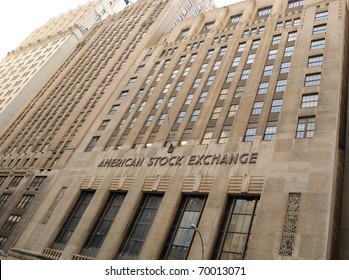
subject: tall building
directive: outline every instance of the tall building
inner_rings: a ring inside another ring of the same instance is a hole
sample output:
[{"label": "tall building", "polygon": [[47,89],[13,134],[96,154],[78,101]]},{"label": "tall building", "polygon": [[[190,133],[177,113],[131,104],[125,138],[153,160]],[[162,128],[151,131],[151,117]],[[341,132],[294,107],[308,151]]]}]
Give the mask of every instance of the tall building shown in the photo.
[{"label": "tall building", "polygon": [[31,96],[34,93],[38,90],[57,69],[83,37],[89,29],[102,20],[113,14],[122,10],[126,5],[136,1],[112,0],[95,0],[50,20],[46,24],[32,32],[16,49],[8,53],[5,59],[0,63],[0,131],[4,129],[8,123],[22,107]]},{"label": "tall building", "polygon": [[345,159],[347,112],[348,2],[339,0],[245,1],[219,9],[198,11],[205,5],[192,1],[140,1],[101,23],[81,43],[0,137],[0,184],[1,192],[0,243],[8,259],[316,259],[349,259],[348,235],[348,183],[346,177],[348,166]]},{"label": "tall building", "polygon": [[[72,153],[74,148],[81,140],[81,135],[87,132],[92,120],[104,106],[107,99],[114,95],[114,91],[118,84],[123,82],[128,70],[144,51],[146,47],[156,44],[163,34],[170,31],[183,17],[195,15],[211,5],[205,6],[202,1],[142,1],[102,21],[84,35],[77,46],[61,64],[59,68],[38,91],[33,93],[26,106],[1,137],[1,169],[0,182],[4,190],[1,201],[2,209],[1,222],[16,221],[12,226],[4,226],[0,234],[1,250],[6,251],[10,248],[20,233],[22,228],[45,196],[45,190],[41,188],[44,182],[53,179],[52,175],[65,166]],[[23,199],[27,202],[22,206],[17,205]],[[22,210],[17,211],[13,212],[13,208]]]}]

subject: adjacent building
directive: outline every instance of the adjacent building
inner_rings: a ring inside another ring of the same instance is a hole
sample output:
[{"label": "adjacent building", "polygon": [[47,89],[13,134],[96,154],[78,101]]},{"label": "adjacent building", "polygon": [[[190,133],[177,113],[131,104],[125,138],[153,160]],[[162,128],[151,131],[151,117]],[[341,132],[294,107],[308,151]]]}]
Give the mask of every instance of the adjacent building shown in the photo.
[{"label": "adjacent building", "polygon": [[8,259],[233,259],[348,259],[348,208],[345,203],[348,199],[346,153],[348,30],[348,6],[346,1],[282,0],[245,1],[215,10],[212,3],[192,1],[140,1],[105,20],[90,32],[51,78],[36,94],[0,138],[0,186],[1,190],[0,243]]},{"label": "adjacent building", "polygon": [[4,130],[9,121],[13,118],[26,102],[59,67],[87,32],[96,24],[111,15],[122,10],[128,4],[136,1],[112,0],[95,0],[59,16],[51,19],[44,25],[38,28],[34,31],[14,50],[8,53],[5,59],[0,63],[0,131]]}]

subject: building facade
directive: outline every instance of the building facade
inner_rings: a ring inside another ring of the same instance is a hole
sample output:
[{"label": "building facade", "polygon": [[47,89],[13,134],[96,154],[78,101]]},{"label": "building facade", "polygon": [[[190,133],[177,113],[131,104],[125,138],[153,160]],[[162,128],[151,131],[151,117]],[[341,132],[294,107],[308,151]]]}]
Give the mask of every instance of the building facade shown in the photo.
[{"label": "building facade", "polygon": [[[347,207],[341,205],[347,198],[345,154],[347,113],[348,9],[346,0],[264,1],[246,1],[198,14],[201,4],[193,1],[140,1],[100,24],[81,44],[0,138],[1,168],[0,178],[2,210],[0,240],[8,259],[313,259],[348,259],[348,222]],[[187,14],[196,16],[181,20]],[[198,231],[204,240],[201,244]],[[28,218],[22,220],[23,212]]]},{"label": "building facade", "polygon": [[88,3],[59,16],[51,19],[44,25],[35,30],[14,50],[8,53],[5,59],[0,63],[0,130],[4,130],[8,123],[16,114],[28,100],[59,67],[69,54],[83,37],[86,32],[96,24],[111,15],[122,10],[128,4],[136,1],[112,0],[96,0]]}]

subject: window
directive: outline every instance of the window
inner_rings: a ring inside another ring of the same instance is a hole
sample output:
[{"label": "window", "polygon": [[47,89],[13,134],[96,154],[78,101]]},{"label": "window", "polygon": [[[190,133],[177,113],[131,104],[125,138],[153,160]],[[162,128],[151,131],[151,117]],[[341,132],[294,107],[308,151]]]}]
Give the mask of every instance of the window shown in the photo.
[{"label": "window", "polygon": [[315,14],[315,19],[316,21],[320,20],[324,20],[328,18],[328,11],[322,11],[324,12],[319,12]]},{"label": "window", "polygon": [[238,86],[236,89],[235,93],[234,98],[238,98],[242,97],[243,94],[245,89],[245,86]]},{"label": "window", "polygon": [[321,73],[316,73],[312,74],[307,74],[305,77],[305,86],[313,86],[320,85],[321,77]]},{"label": "window", "polygon": [[260,43],[260,39],[255,39],[257,40],[253,40],[252,44],[251,49],[257,49],[258,48]]},{"label": "window", "polygon": [[187,96],[185,103],[183,104],[188,105],[192,102],[194,95],[195,94],[191,93]]},{"label": "window", "polygon": [[241,76],[241,80],[247,80],[249,77],[251,69],[244,69]]},{"label": "window", "polygon": [[272,7],[264,7],[266,8],[259,9],[258,12],[258,16],[260,17],[264,16],[268,16],[271,12]]},{"label": "window", "polygon": [[281,65],[280,70],[280,74],[283,74],[288,73],[291,65],[291,62],[283,62]]},{"label": "window", "polygon": [[297,129],[296,136],[297,139],[304,138],[310,138],[314,137],[315,125],[315,118],[314,116],[312,117],[302,117],[298,119]]},{"label": "window", "polygon": [[272,74],[273,66],[274,65],[268,65],[264,67],[263,77],[264,76],[270,76]]},{"label": "window", "polygon": [[289,1],[288,4],[288,8],[296,8],[304,5],[304,0],[297,0],[295,1]]},{"label": "window", "polygon": [[129,228],[124,239],[117,255],[117,259],[137,259],[141,251],[143,244],[146,239],[159,207],[162,200],[162,195],[149,194],[145,194],[140,204]]},{"label": "window", "polygon": [[0,237],[0,249],[2,249],[4,244],[5,244],[8,238],[9,237],[1,236]]},{"label": "window", "polygon": [[327,30],[327,25],[325,24],[320,25],[314,26],[313,31],[314,36],[316,34],[318,34],[325,33]]},{"label": "window", "polygon": [[4,183],[7,178],[7,176],[0,176],[0,186]]},{"label": "window", "polygon": [[238,49],[237,52],[241,52],[244,51],[245,45],[246,47],[246,42],[241,42],[243,43],[239,43]]},{"label": "window", "polygon": [[119,97],[119,99],[123,99],[128,95],[128,91],[126,90],[124,91],[122,91]]},{"label": "window", "polygon": [[241,59],[240,55],[239,57],[235,57],[233,61],[231,66],[234,67],[234,66],[238,66],[239,63]]},{"label": "window", "polygon": [[189,30],[190,29],[183,29],[181,33],[181,37],[183,38],[188,34]]},{"label": "window", "polygon": [[269,83],[270,82],[261,82],[259,86],[258,93],[260,95],[266,94],[268,89]]},{"label": "window", "polygon": [[199,98],[198,103],[204,103],[207,97],[208,93],[207,91],[203,92],[202,92]]},{"label": "window", "polygon": [[213,84],[215,77],[214,75],[210,76],[209,76],[206,82],[206,86],[211,86]]},{"label": "window", "polygon": [[92,137],[92,138],[90,142],[86,148],[85,151],[86,152],[92,151],[96,145],[100,137],[99,136],[96,136]]},{"label": "window", "polygon": [[213,55],[214,51],[212,48],[210,51],[209,49],[206,57],[206,59],[207,59],[211,58]]},{"label": "window", "polygon": [[238,24],[242,15],[240,14],[238,15],[232,16],[230,20],[233,25],[234,25]]},{"label": "window", "polygon": [[229,71],[226,78],[225,82],[227,83],[232,82],[233,79],[235,75],[235,71]]},{"label": "window", "polygon": [[9,200],[11,196],[11,194],[2,194],[0,198],[0,206],[4,206]]},{"label": "window", "polygon": [[229,127],[227,128],[223,128],[223,129],[218,140],[218,143],[223,144],[223,143],[227,143],[230,135],[230,129]]},{"label": "window", "polygon": [[253,106],[252,113],[250,114],[254,115],[258,115],[261,114],[264,102],[262,101],[256,101]]},{"label": "window", "polygon": [[207,30],[208,31],[213,29],[214,23],[215,22],[208,22],[210,23],[206,23],[205,26],[205,30]]},{"label": "window", "polygon": [[108,197],[107,201],[104,205],[102,210],[95,223],[86,240],[82,250],[81,254],[89,256],[96,256],[98,252],[102,245],[105,238],[108,233],[111,226],[124,200],[126,194],[122,193],[112,192]]},{"label": "window", "polygon": [[196,78],[194,82],[192,87],[195,88],[197,88],[199,85],[201,81],[201,78]]},{"label": "window", "polygon": [[285,48],[284,57],[288,57],[293,55],[294,47],[295,46],[289,46],[291,47],[287,47]]},{"label": "window", "polygon": [[63,250],[65,246],[68,242],[83,215],[91,200],[94,194],[94,192],[87,191],[83,191],[80,195],[75,205],[72,210],[69,214],[59,232],[52,246],[53,249]]},{"label": "window", "polygon": [[167,115],[166,113],[163,113],[160,117],[158,121],[157,125],[161,125],[165,122]]},{"label": "window", "polygon": [[174,260],[185,260],[188,254],[195,234],[195,230],[190,226],[193,225],[198,226],[203,210],[206,200],[206,196],[196,196],[184,195],[182,199],[178,210],[170,231],[170,233],[165,243],[163,251],[161,255],[161,259]]},{"label": "window", "polygon": [[278,22],[276,25],[275,29],[278,30],[282,29],[283,25],[283,22]]},{"label": "window", "polygon": [[247,128],[247,129],[245,133],[244,141],[247,142],[252,142],[254,139],[254,137],[256,133],[256,128],[254,127],[251,127]]},{"label": "window", "polygon": [[212,131],[208,131],[207,133],[206,131],[201,142],[201,144],[209,144],[210,141],[213,135],[213,132]]},{"label": "window", "polygon": [[259,197],[247,197],[229,196],[227,205],[225,210],[224,215],[216,243],[212,258],[222,260],[240,260],[244,259],[248,246],[247,246],[252,227],[253,222],[257,212],[258,207]]},{"label": "window", "polygon": [[222,107],[215,107],[211,117],[211,119],[218,119],[220,114],[222,110]]},{"label": "window", "polygon": [[273,50],[269,51],[268,57],[267,60],[274,60],[276,57],[277,53],[277,49],[275,50]]},{"label": "window", "polygon": [[2,229],[8,230],[12,230],[19,221],[20,221],[21,217],[22,216],[16,215],[10,215],[2,227]]},{"label": "window", "polygon": [[103,120],[103,121],[98,130],[102,131],[105,130],[108,125],[110,121],[111,120]]},{"label": "window", "polygon": [[249,54],[248,58],[247,59],[246,64],[252,64],[254,62],[256,55],[257,54]]},{"label": "window", "polygon": [[150,115],[147,120],[145,124],[145,127],[149,127],[151,123],[154,118],[154,115]]},{"label": "window", "polygon": [[8,188],[14,188],[18,186],[23,178],[23,176],[15,176],[11,181],[8,186]]},{"label": "window", "polygon": [[203,65],[202,63],[201,69],[200,67],[199,73],[204,73],[206,70],[208,65],[209,64],[205,63]]},{"label": "window", "polygon": [[16,207],[16,208],[20,209],[24,209],[28,208],[28,207],[33,199],[34,197],[34,195],[23,195],[19,202],[18,203]]},{"label": "window", "polygon": [[190,119],[190,121],[197,121],[198,118],[200,113],[200,109],[196,109],[198,110],[194,110],[192,115]]},{"label": "window", "polygon": [[295,41],[297,37],[297,32],[296,31],[294,32],[290,32],[288,35],[288,42]]},{"label": "window", "polygon": [[277,84],[276,87],[275,92],[284,92],[286,87],[287,81],[288,80],[279,80],[278,82],[277,80]]},{"label": "window", "polygon": [[183,120],[186,114],[186,112],[185,111],[181,111],[180,113],[179,111],[179,114],[177,118],[176,123],[182,123]]},{"label": "window", "polygon": [[225,47],[221,47],[220,49],[219,56],[224,56],[226,53],[227,49],[226,45]]},{"label": "window", "polygon": [[315,40],[311,41],[311,44],[310,49],[313,50],[325,48],[325,39],[318,39],[320,40]]},{"label": "window", "polygon": [[219,61],[217,61],[215,62],[212,70],[218,70],[221,63],[220,59]]},{"label": "window", "polygon": [[222,89],[219,95],[219,100],[225,100],[227,97],[227,95],[229,91],[229,89]]},{"label": "window", "polygon": [[316,55],[318,56],[313,56],[309,57],[308,62],[308,67],[315,67],[322,66],[323,62],[323,55]]},{"label": "window", "polygon": [[273,36],[272,46],[273,45],[279,45],[281,41],[281,35],[277,35]]},{"label": "window", "polygon": [[228,117],[235,117],[237,113],[238,107],[240,105],[231,105],[231,106],[228,113]]},{"label": "window", "polygon": [[282,105],[283,101],[282,99],[276,99],[272,101],[272,103],[270,113],[279,113],[281,110]]},{"label": "window", "polygon": [[314,93],[312,94],[305,94],[302,96],[301,107],[301,108],[305,108],[316,107],[318,104],[318,93]]},{"label": "window", "polygon": [[265,130],[264,137],[263,139],[266,141],[270,141],[274,139],[275,138],[276,130],[276,123],[274,123],[268,122]]}]

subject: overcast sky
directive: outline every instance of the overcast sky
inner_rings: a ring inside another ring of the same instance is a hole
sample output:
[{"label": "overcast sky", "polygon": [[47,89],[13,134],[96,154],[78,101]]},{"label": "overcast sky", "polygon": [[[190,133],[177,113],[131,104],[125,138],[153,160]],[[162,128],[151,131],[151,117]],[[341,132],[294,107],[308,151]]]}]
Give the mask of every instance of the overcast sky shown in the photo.
[{"label": "overcast sky", "polygon": [[[88,2],[88,0],[15,0],[13,1],[1,0],[0,9],[2,12],[0,18],[0,61],[4,58],[8,52],[16,48],[32,31],[46,23],[50,18],[55,17],[61,14]],[[242,0],[215,0],[218,7],[229,5],[229,4],[241,1]]]}]

